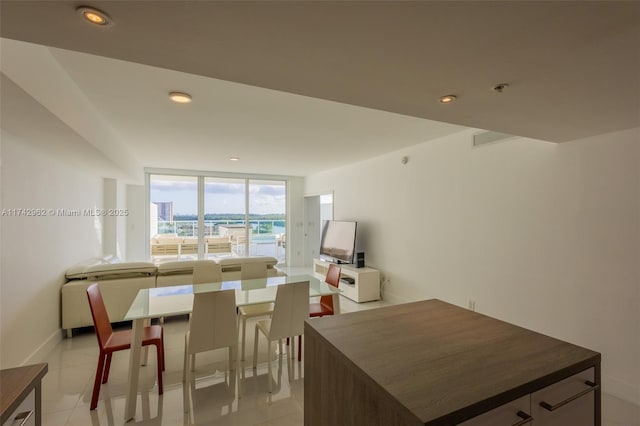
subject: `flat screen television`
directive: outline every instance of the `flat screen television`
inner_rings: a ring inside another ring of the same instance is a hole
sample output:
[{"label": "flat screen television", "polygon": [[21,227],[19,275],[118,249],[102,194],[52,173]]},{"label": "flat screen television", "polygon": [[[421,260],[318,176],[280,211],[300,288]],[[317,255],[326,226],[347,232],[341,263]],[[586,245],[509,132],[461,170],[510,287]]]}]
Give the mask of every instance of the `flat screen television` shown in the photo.
[{"label": "flat screen television", "polygon": [[353,263],[355,249],[355,245],[357,222],[353,221],[345,221],[325,220],[323,223],[320,246],[320,257],[325,260],[331,261],[337,263]]}]

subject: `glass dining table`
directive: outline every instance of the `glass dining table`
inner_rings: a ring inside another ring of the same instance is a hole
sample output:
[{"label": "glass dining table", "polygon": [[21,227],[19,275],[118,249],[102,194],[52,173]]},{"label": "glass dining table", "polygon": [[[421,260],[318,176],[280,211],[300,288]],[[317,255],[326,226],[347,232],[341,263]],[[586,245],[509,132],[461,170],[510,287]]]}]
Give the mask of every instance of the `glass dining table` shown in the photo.
[{"label": "glass dining table", "polygon": [[142,347],[142,334],[144,327],[151,319],[191,313],[194,294],[206,292],[235,289],[237,306],[274,302],[276,297],[276,293],[278,285],[303,282],[309,282],[310,292],[310,298],[331,295],[333,299],[334,313],[340,313],[339,290],[312,275],[295,275],[253,279],[189,285],[183,285],[141,289],[138,293],[123,320],[131,320],[133,324],[129,366],[129,374],[125,405],[125,422],[135,418]]}]

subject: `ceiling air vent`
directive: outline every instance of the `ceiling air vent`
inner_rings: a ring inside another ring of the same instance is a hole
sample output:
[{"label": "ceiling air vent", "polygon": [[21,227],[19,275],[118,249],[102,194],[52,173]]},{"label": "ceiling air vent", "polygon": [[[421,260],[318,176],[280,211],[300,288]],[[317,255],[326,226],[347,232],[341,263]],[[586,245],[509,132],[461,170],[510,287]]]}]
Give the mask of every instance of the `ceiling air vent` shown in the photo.
[{"label": "ceiling air vent", "polygon": [[485,131],[487,132],[480,133],[473,135],[473,146],[476,147],[505,140],[514,137],[514,135],[507,134],[491,131]]}]

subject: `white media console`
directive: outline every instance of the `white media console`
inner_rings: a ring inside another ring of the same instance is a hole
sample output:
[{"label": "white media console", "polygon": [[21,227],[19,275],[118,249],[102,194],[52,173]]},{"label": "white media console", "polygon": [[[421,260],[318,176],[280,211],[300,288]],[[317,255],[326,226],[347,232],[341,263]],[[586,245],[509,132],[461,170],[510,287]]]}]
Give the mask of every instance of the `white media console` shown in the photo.
[{"label": "white media console", "polygon": [[[378,270],[368,267],[357,268],[350,264],[340,264],[341,272],[341,280],[339,286],[342,295],[358,303],[370,301],[380,300],[380,274]],[[320,259],[314,259],[314,272],[325,276],[329,267],[330,263]],[[348,282],[353,280],[353,284]]]}]

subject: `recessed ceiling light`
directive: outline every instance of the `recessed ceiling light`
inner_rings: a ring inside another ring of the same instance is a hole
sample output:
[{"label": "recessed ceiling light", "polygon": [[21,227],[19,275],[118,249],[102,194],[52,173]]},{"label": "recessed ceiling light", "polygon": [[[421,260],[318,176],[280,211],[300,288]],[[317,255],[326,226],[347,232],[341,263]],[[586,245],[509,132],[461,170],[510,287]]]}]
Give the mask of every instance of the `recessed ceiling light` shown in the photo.
[{"label": "recessed ceiling light", "polygon": [[191,95],[181,92],[171,92],[170,91],[169,96],[171,100],[177,103],[189,103],[193,100],[192,99]]},{"label": "recessed ceiling light", "polygon": [[439,102],[445,104],[451,103],[455,101],[457,97],[454,95],[446,95],[439,98]]},{"label": "recessed ceiling light", "polygon": [[238,161],[241,159],[238,157],[230,157],[229,160],[232,161]]},{"label": "recessed ceiling light", "polygon": [[106,26],[111,24],[112,22],[107,14],[99,10],[92,7],[86,6],[79,6],[76,10],[84,19],[93,24],[101,26]]}]

